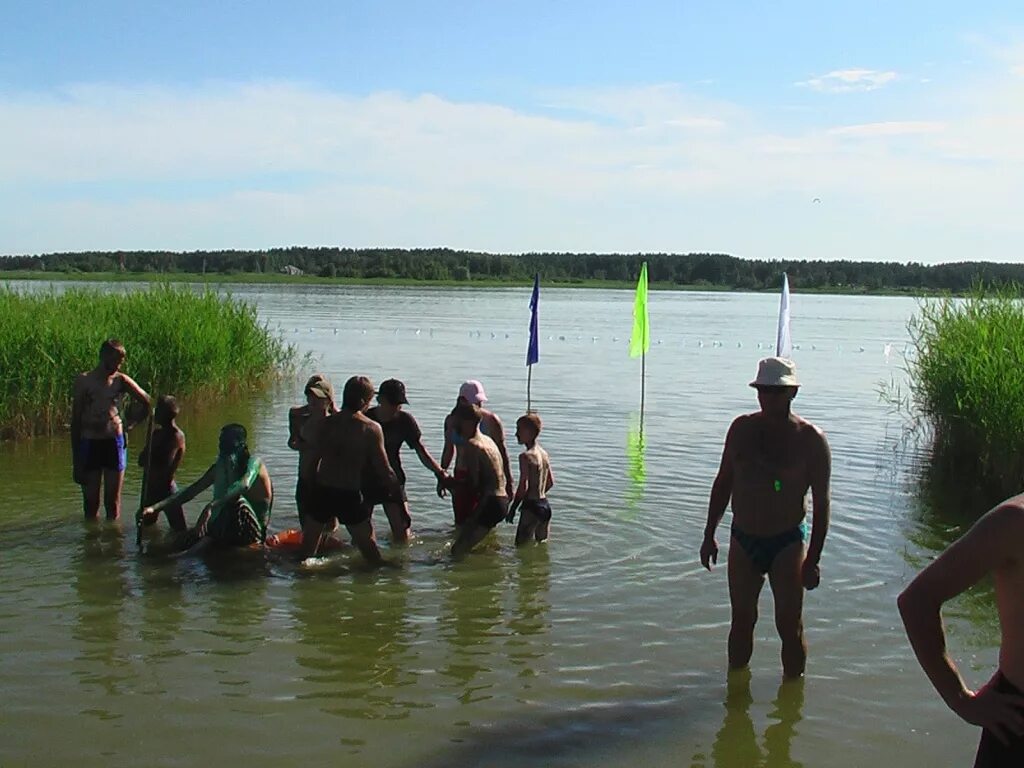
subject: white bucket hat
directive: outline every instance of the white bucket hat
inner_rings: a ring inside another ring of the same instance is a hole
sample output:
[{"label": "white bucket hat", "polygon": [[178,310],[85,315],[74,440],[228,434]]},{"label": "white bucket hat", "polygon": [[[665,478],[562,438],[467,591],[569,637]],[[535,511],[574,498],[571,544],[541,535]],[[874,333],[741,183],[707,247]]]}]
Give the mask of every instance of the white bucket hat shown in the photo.
[{"label": "white bucket hat", "polygon": [[754,381],[750,382],[750,387],[782,387],[786,386],[799,387],[800,385],[796,375],[796,367],[793,361],[785,358],[777,357],[768,357],[759,361],[757,375]]}]

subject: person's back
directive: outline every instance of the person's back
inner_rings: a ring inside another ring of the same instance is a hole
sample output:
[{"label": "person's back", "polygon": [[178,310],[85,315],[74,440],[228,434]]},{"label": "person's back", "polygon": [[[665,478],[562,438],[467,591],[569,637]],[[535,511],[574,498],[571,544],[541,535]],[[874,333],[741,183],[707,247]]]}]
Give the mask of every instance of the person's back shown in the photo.
[{"label": "person's back", "polygon": [[346,409],[325,419],[320,429],[320,459],[316,474],[317,483],[323,486],[357,491],[361,490],[366,472],[371,460],[370,450],[373,446],[375,433],[383,440],[381,427],[360,412],[353,412]]},{"label": "person's back", "polygon": [[478,499],[477,506],[458,534],[451,550],[453,557],[460,557],[468,552],[507,516],[509,501],[506,490],[506,480],[501,453],[494,440],[479,431],[481,416],[479,407],[465,402],[458,407],[454,418],[465,443],[462,449],[465,459],[465,478],[452,480],[475,493]]}]

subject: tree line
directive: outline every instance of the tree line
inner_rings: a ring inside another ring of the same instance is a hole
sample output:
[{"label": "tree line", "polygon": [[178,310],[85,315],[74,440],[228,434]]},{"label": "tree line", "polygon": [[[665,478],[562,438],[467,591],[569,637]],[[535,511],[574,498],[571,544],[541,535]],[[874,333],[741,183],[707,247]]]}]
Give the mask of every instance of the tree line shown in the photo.
[{"label": "tree line", "polygon": [[795,288],[846,291],[939,291],[962,292],[979,283],[994,286],[1024,285],[1024,264],[965,262],[930,265],[912,262],[753,260],[715,253],[670,254],[666,253],[547,253],[499,254],[447,249],[359,249],[328,247],[293,247],[254,251],[231,250],[181,252],[159,251],[76,252],[0,257],[0,270],[40,270],[57,272],[195,274],[301,273],[328,278],[351,279],[397,278],[421,281],[488,281],[528,282],[539,272],[544,280],[555,282],[609,281],[628,282],[636,279],[642,262],[648,262],[651,282],[681,286],[701,286],[742,290],[776,290],[785,271]]}]

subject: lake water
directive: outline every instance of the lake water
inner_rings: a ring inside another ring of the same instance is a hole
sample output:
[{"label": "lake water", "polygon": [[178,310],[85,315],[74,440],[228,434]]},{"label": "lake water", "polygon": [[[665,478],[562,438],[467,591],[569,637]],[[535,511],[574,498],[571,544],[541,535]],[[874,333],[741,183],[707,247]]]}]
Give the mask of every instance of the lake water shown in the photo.
[{"label": "lake water", "polygon": [[[634,446],[640,399],[640,361],[628,358],[632,292],[545,289],[541,299],[541,362],[534,370],[532,394],[557,477],[551,540],[516,552],[505,524],[478,553],[455,565],[443,557],[451,537],[451,506],[434,496],[432,478],[411,456],[406,458],[415,540],[408,548],[391,548],[382,512],[375,517],[385,553],[402,567],[371,573],[354,554],[342,553],[311,569],[278,555],[172,560],[137,555],[132,523],[83,525],[65,438],[0,445],[0,529],[7,543],[0,561],[0,766],[207,766],[222,761],[255,766],[622,766],[902,766],[969,765],[978,735],[944,708],[915,663],[895,609],[897,592],[981,510],[949,511],[921,499],[915,451],[901,441],[903,424],[878,398],[878,384],[899,377],[913,299],[793,295],[794,354],[804,383],[795,409],[827,431],[834,454],[833,524],[824,552],[821,587],[807,595],[805,617],[810,651],[806,681],[783,686],[769,590],[765,590],[749,680],[726,677],[728,516],[720,530],[721,565],[707,574],[697,560],[710,486],[729,421],[757,404],[748,382],[774,338],[778,298],[770,295],[653,293],[650,308],[653,344],[648,360],[643,451]],[[294,527],[294,454],[287,449],[287,408],[301,401],[301,384],[314,369],[327,372],[338,387],[351,374],[402,378],[431,452],[441,454],[441,424],[462,379],[481,378],[496,411],[510,426],[526,407],[525,354],[529,291],[240,286],[233,293],[257,303],[264,318],[313,359],[279,388],[244,401],[191,404],[182,421],[190,448],[178,481],[193,479],[212,461],[219,424],[242,419],[277,484],[273,529]],[[950,644],[971,683],[981,683],[995,664],[998,633],[990,589],[982,587],[950,607]],[[125,508],[134,509],[140,474],[132,469],[125,488]]]}]

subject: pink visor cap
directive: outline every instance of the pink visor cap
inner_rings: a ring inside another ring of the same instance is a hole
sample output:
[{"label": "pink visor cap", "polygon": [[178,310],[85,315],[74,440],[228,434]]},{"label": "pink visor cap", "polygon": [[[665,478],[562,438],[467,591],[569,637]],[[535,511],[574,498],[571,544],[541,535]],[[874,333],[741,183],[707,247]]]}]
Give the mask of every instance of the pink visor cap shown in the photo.
[{"label": "pink visor cap", "polygon": [[479,405],[487,401],[487,397],[483,386],[478,380],[468,380],[461,385],[459,391],[459,397],[463,398],[472,405]]}]

